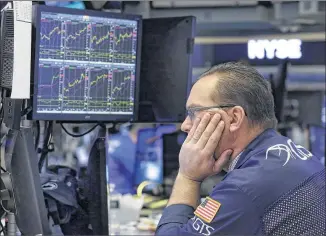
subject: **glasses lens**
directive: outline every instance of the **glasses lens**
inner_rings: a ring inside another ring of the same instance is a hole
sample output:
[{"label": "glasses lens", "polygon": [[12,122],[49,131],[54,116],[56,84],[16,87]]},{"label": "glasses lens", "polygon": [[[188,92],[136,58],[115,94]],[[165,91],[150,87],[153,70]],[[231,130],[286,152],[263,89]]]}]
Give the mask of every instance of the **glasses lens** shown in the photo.
[{"label": "glasses lens", "polygon": [[187,113],[188,116],[191,121],[193,121],[194,117],[194,113],[193,112],[188,110]]}]

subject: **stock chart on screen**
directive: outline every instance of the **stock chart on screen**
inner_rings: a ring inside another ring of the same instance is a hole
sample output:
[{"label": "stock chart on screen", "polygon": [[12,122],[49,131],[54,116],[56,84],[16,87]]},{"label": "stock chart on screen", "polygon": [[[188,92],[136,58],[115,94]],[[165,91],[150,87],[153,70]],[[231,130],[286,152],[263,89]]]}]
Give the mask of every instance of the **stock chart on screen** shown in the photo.
[{"label": "stock chart on screen", "polygon": [[39,52],[37,102],[37,113],[57,113],[122,114],[133,114],[136,65],[137,37],[137,20],[115,19],[82,15],[75,15],[47,12],[41,12]]}]

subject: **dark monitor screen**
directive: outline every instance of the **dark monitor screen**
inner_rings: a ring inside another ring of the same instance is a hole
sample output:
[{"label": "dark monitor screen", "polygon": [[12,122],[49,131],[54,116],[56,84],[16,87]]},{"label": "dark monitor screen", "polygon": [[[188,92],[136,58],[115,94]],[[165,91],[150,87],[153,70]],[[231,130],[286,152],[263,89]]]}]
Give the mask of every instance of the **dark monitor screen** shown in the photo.
[{"label": "dark monitor screen", "polygon": [[323,103],[324,91],[320,91],[316,90],[312,91],[302,91],[296,90],[298,91],[289,91],[287,95],[288,100],[296,100],[298,104],[298,117],[296,118],[299,123],[309,124],[319,126],[321,126],[323,122],[322,113],[323,108],[322,103]]},{"label": "dark monitor screen", "polygon": [[176,177],[177,174],[179,169],[179,154],[181,147],[183,143],[186,138],[186,133],[179,131],[171,134],[167,134],[163,136],[163,149],[164,171],[164,178],[172,178]]},{"label": "dark monitor screen", "polygon": [[186,115],[186,109],[185,107],[192,80],[192,56],[195,33],[195,17],[172,17],[170,18],[161,18],[145,19],[143,22],[142,55],[141,66],[140,92],[140,99],[138,121],[140,122],[163,123],[183,122]]},{"label": "dark monitor screen", "polygon": [[275,115],[278,121],[280,122],[284,122],[284,114],[283,116],[284,108],[284,102],[286,95],[286,82],[288,67],[288,63],[287,61],[283,61],[279,66],[278,71],[276,75],[272,77],[271,81],[272,91],[274,99],[275,107]]},{"label": "dark monitor screen", "polygon": [[134,120],[137,113],[139,66],[139,53],[141,37],[141,17],[114,13],[43,6],[38,6],[35,22],[35,48],[33,106],[33,119],[43,120],[86,121],[125,121]]}]

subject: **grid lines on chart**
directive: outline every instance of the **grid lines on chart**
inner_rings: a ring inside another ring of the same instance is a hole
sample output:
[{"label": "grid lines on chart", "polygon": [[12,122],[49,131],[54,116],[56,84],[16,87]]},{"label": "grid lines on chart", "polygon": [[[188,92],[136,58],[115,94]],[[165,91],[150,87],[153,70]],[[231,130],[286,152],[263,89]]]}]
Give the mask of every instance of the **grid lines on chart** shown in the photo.
[{"label": "grid lines on chart", "polygon": [[88,45],[87,44],[87,31],[89,26],[87,23],[83,23],[71,21],[72,22],[66,22],[65,27],[66,27],[65,42],[65,59],[70,60],[87,60],[88,57],[87,52]]},{"label": "grid lines on chart", "polygon": [[43,58],[51,58],[58,59],[62,58],[61,51],[61,40],[63,33],[64,35],[64,29],[63,31],[61,21],[48,19],[42,19],[41,27],[40,32],[40,56]]},{"label": "grid lines on chart", "polygon": [[98,110],[103,111],[107,110],[107,107],[109,107],[108,94],[108,86],[110,86],[111,82],[110,80],[109,82],[109,71],[108,69],[100,68],[92,68],[90,71],[89,88],[89,92],[88,109],[93,110]]},{"label": "grid lines on chart", "polygon": [[113,77],[111,95],[111,102],[112,110],[115,111],[125,111],[129,109],[130,109],[130,102],[131,104],[130,97],[131,76],[131,71],[127,70],[126,70],[117,69],[113,70]]},{"label": "grid lines on chart", "polygon": [[59,99],[59,91],[60,71],[60,67],[52,67],[48,65],[41,65],[39,70],[41,81],[40,79],[40,84],[38,85],[39,89],[39,92],[38,97],[39,95],[38,104],[40,106],[45,106],[50,108],[56,108],[58,107],[60,102]]},{"label": "grid lines on chart", "polygon": [[80,109],[84,107],[85,99],[85,84],[86,78],[87,80],[85,68],[82,68],[70,66],[65,68],[65,74],[63,92],[63,100],[64,98],[63,105],[64,109],[73,110]]},{"label": "grid lines on chart", "polygon": [[125,63],[130,63],[132,62],[134,58],[133,49],[133,29],[135,28],[123,26],[115,26],[114,35],[114,47],[113,62],[118,63],[124,62]]},{"label": "grid lines on chart", "polygon": [[103,24],[95,23],[97,24],[92,24],[92,32],[90,40],[90,46],[91,50],[90,55],[90,60],[93,61],[98,61],[109,62],[110,60],[111,53],[110,52],[110,42],[111,32],[110,33],[111,27],[112,26]]}]

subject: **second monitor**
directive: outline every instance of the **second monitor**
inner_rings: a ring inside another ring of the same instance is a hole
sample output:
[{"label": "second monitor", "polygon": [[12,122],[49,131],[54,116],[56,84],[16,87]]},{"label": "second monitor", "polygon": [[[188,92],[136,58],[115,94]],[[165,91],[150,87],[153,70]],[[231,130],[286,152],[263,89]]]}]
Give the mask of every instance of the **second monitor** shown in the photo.
[{"label": "second monitor", "polygon": [[135,120],[137,112],[136,106],[138,98],[139,56],[141,37],[141,16],[135,16],[100,12],[96,11],[86,11],[43,6],[37,6],[34,23],[35,29],[35,43],[33,115],[33,119],[44,120],[54,120],[75,121],[79,120],[98,121],[124,121]]}]

